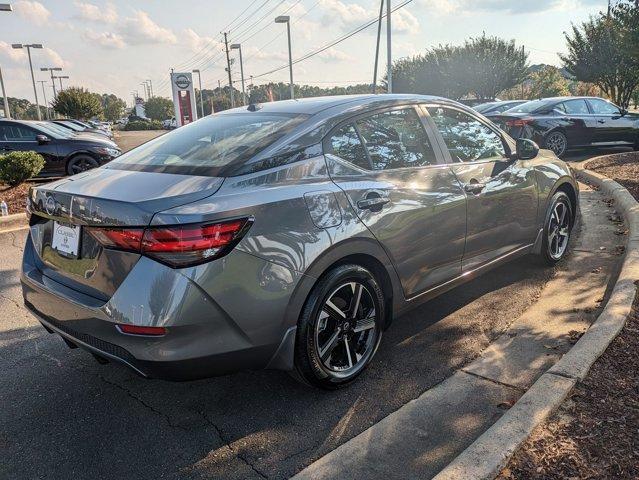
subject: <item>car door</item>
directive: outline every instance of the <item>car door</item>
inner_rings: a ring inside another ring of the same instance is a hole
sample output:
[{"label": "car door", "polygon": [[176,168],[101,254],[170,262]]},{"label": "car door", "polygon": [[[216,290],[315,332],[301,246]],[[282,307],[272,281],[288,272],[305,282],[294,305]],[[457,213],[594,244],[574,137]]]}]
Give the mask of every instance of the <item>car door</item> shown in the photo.
[{"label": "car door", "polygon": [[344,191],[357,215],[386,250],[398,274],[406,297],[412,297],[460,275],[465,240],[466,218],[465,194],[455,176],[443,162],[441,150],[426,131],[418,107],[404,106],[359,116],[335,128],[325,139],[324,146],[331,179]]},{"label": "car door", "polygon": [[568,145],[572,147],[589,145],[595,142],[599,125],[597,116],[592,113],[584,99],[575,99],[562,102],[556,105],[555,111],[563,122],[562,128],[566,134]]},{"label": "car door", "polygon": [[41,135],[40,132],[28,126],[12,122],[4,122],[0,124],[0,152],[5,153],[13,151],[34,151],[42,155],[45,161],[45,165],[43,172],[49,171],[54,168],[60,161],[58,155],[57,142],[49,137],[49,142],[40,144],[37,139],[37,135]]},{"label": "car door", "polygon": [[632,116],[622,115],[620,108],[610,102],[597,98],[589,98],[588,102],[597,118],[599,127],[596,142],[604,144],[614,144],[625,143],[634,144],[636,135],[634,129],[635,121]]},{"label": "car door", "polygon": [[511,160],[509,154],[512,147],[498,131],[475,115],[452,106],[428,105],[426,108],[446,150],[446,157],[450,168],[464,188],[467,198],[467,234],[462,266],[463,271],[469,271],[516,250],[529,246],[534,243],[538,232],[537,216],[538,202],[536,179],[532,161]]}]

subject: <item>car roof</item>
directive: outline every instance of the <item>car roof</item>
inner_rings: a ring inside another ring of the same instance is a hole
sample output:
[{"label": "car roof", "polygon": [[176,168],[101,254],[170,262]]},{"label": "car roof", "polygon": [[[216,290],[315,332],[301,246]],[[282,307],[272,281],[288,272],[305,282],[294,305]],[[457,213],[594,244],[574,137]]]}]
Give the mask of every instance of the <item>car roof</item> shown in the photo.
[{"label": "car roof", "polygon": [[[369,104],[386,103],[392,104],[401,101],[413,101],[417,102],[436,101],[459,104],[451,100],[440,97],[414,94],[362,94],[360,95],[344,95],[300,98],[300,99],[260,103],[258,107],[257,111],[267,113],[305,114],[314,115],[328,109],[340,110],[339,107],[348,108],[359,106],[364,106]],[[220,112],[220,114],[228,114],[239,113],[249,111],[246,105],[245,106],[227,110]]]}]

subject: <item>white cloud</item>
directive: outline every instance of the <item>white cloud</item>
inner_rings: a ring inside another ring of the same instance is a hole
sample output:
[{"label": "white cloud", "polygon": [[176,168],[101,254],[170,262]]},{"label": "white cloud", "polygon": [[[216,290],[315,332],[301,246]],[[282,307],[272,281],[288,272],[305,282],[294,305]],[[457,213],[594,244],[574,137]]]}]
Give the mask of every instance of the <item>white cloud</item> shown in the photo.
[{"label": "white cloud", "polygon": [[23,49],[13,49],[11,44],[7,43],[3,41],[0,41],[0,59],[7,60],[12,63],[18,63],[25,59],[26,59],[26,51]]},{"label": "white cloud", "polygon": [[[66,68],[70,66],[70,62],[64,60],[58,52],[50,48],[46,47],[42,49],[33,49],[31,53],[35,69],[41,64],[47,64],[47,66],[53,66]],[[13,49],[11,45],[0,40],[0,60],[5,60],[12,64],[17,65],[23,64],[28,66],[27,59],[26,49]]]},{"label": "white cloud", "polygon": [[318,58],[326,62],[331,62],[329,63],[338,62],[342,62],[355,60],[352,56],[344,52],[333,47],[325,50],[317,55]]},{"label": "white cloud", "polygon": [[[337,23],[346,28],[351,29],[361,25],[366,21],[374,19],[379,15],[379,11],[377,7],[367,9],[356,3],[345,3],[339,0],[320,0],[320,5],[325,11],[322,21],[327,26],[333,25]],[[392,14],[392,18],[393,32],[401,34],[406,33],[413,34],[419,32],[419,21],[412,13],[405,8],[403,8]],[[375,32],[375,29],[369,29],[368,32]]]},{"label": "white cloud", "polygon": [[544,0],[530,1],[498,0],[417,0],[416,5],[427,8],[432,12],[443,14],[449,14],[456,13],[468,15],[478,11],[489,12],[498,12],[510,14],[525,14],[538,13],[555,10],[556,11],[568,11],[580,8],[590,7],[598,5],[605,9],[605,2],[598,0]]},{"label": "white cloud", "polygon": [[205,36],[201,36],[190,28],[186,28],[183,33],[183,40],[185,45],[191,50],[195,52],[201,51],[206,48],[207,49],[213,48],[215,44],[219,43],[219,40],[212,37]]},{"label": "white cloud", "polygon": [[112,24],[117,22],[118,18],[118,14],[115,7],[112,3],[108,3],[104,8],[94,4],[77,1],[74,2],[78,12],[74,17],[85,20],[100,23]]},{"label": "white cloud", "polygon": [[119,29],[119,32],[126,43],[130,45],[139,45],[164,43],[173,44],[177,43],[177,38],[172,30],[160,26],[151,19],[147,13],[141,10],[137,10],[132,17],[129,17],[124,20]]},{"label": "white cloud", "polygon": [[89,30],[86,30],[83,34],[83,38],[104,48],[109,49],[120,49],[125,48],[126,44],[123,38],[119,34],[110,32],[102,32],[100,33]]},{"label": "white cloud", "polygon": [[255,46],[250,46],[245,49],[243,47],[243,55],[245,62],[249,59],[253,60],[272,61],[277,61],[288,62],[288,53],[281,50],[275,51],[270,48],[267,48],[261,51]]},{"label": "white cloud", "polygon": [[18,15],[23,18],[36,25],[43,25],[47,23],[51,14],[51,13],[41,2],[26,0],[21,0],[13,3],[13,8]]}]

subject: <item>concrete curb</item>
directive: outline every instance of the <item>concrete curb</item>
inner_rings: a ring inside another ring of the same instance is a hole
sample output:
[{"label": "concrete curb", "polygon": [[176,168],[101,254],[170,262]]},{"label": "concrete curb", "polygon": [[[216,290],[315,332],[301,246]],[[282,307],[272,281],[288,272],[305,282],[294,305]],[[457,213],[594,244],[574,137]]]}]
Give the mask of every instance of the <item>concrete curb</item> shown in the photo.
[{"label": "concrete curb", "polygon": [[616,208],[626,221],[629,231],[626,253],[620,273],[609,300],[597,319],[569,352],[535,382],[531,388],[517,401],[515,405],[446,467],[435,476],[434,480],[494,479],[516,451],[530,435],[536,427],[542,424],[561,404],[578,381],[584,378],[592,365],[619,333],[623,327],[630,312],[637,288],[635,281],[639,279],[639,204],[626,189],[613,180],[578,166],[579,176],[599,188],[614,199]]},{"label": "concrete curb", "polygon": [[28,226],[28,219],[26,213],[21,213],[17,214],[13,214],[5,217],[0,217],[0,234],[5,232],[17,230]]}]

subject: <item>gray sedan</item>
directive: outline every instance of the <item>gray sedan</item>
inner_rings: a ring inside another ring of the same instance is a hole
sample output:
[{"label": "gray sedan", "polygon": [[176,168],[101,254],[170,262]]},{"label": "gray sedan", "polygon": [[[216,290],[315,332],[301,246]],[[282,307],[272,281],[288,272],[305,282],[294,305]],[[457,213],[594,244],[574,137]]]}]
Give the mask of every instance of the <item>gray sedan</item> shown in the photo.
[{"label": "gray sedan", "polygon": [[23,260],[22,282],[25,303],[48,331],[58,333],[70,347],[83,347],[101,361],[118,361],[144,376],[177,380],[194,379],[246,369],[273,368],[287,370],[303,382],[323,388],[336,388],[352,382],[373,359],[384,332],[401,313],[504,262],[532,252],[551,265],[564,257],[577,212],[578,186],[567,164],[528,140],[515,141],[475,111],[447,99],[413,95],[366,95],[316,98],[252,105],[212,115],[144,144],[100,168],[30,190],[30,229]]}]

